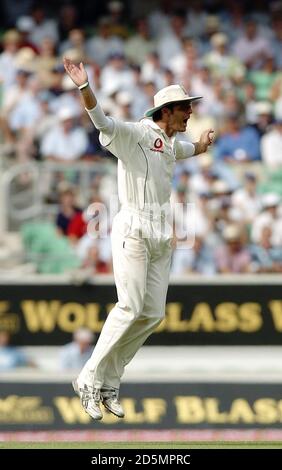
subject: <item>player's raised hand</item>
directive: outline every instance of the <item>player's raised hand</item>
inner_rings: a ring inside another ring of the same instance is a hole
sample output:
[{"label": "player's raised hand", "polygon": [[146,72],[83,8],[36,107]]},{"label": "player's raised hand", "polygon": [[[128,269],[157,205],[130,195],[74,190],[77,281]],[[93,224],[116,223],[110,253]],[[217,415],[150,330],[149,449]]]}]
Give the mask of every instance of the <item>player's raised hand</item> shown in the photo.
[{"label": "player's raised hand", "polygon": [[74,63],[69,59],[65,57],[64,56],[63,63],[64,63],[64,67],[66,71],[76,86],[80,86],[87,82],[88,78],[87,73],[82,62],[78,65]]},{"label": "player's raised hand", "polygon": [[210,144],[211,145],[213,143],[214,135],[214,130],[210,129],[208,129],[201,134],[199,142],[200,143],[201,151],[202,152],[206,152]]}]

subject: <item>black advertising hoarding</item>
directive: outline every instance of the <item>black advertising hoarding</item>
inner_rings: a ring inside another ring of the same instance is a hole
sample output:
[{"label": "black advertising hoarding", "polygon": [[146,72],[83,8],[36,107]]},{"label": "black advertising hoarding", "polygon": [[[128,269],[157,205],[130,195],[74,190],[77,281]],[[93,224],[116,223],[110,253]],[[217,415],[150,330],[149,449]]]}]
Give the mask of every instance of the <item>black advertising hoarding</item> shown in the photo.
[{"label": "black advertising hoarding", "polygon": [[147,430],[176,429],[202,430],[215,429],[282,429],[282,384],[274,383],[126,383],[121,386],[121,399],[125,412],[125,419],[119,419],[105,411],[103,420],[95,423],[84,411],[81,407],[79,399],[72,391],[70,384],[62,383],[11,383],[5,382],[1,384],[0,403],[0,427],[2,431],[94,430],[110,430],[143,429]]},{"label": "black advertising hoarding", "polygon": [[[282,327],[282,289],[280,284],[266,285],[245,284],[187,285],[170,285],[167,299],[166,318],[155,333],[147,340],[147,345],[281,345]],[[13,334],[13,343],[17,345],[61,345],[70,341],[74,331],[81,326],[87,326],[96,333],[100,332],[107,314],[116,300],[116,292],[113,284],[76,286],[72,285],[4,285],[0,286],[0,328],[9,329]]]}]

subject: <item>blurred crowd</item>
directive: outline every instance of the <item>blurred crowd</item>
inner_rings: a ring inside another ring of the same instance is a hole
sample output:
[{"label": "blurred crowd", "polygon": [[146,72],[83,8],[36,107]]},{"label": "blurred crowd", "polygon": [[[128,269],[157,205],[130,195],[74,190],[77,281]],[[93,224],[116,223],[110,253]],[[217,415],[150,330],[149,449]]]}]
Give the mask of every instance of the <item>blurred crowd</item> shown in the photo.
[{"label": "blurred crowd", "polygon": [[[282,272],[282,1],[259,2],[248,11],[242,2],[231,0],[216,2],[217,8],[211,8],[212,1],[154,1],[144,17],[135,17],[133,8],[129,13],[128,5],[118,1],[107,2],[101,14],[82,22],[76,2],[70,2],[57,7],[57,14],[49,10],[46,3],[22,2],[21,14],[10,21],[9,26],[2,31],[0,61],[1,110],[0,119],[0,153],[3,167],[31,161],[60,163],[66,167],[42,183],[45,200],[57,204],[58,212],[54,220],[54,238],[65,237],[76,265],[97,273],[111,273],[111,252],[109,236],[93,239],[88,236],[86,207],[93,202],[109,205],[111,196],[117,193],[115,176],[106,173],[102,175],[95,172],[95,165],[116,164],[115,160],[100,145],[97,133],[84,111],[78,91],[63,69],[62,60],[64,55],[78,63],[82,60],[86,66],[90,82],[105,112],[114,117],[128,121],[139,120],[153,104],[153,96],[161,87],[180,82],[193,95],[203,95],[203,100],[193,104],[193,114],[188,123],[185,139],[196,142],[202,130],[215,128],[216,140],[210,152],[177,165],[174,178],[172,199],[174,203],[194,203],[194,212],[187,224],[195,225],[195,243],[188,250],[188,241],[176,242],[171,273],[181,275],[189,272],[205,274]],[[80,203],[83,190],[71,168],[72,162],[92,162],[91,196],[87,205]],[[20,184],[29,184],[28,175],[23,173]],[[64,250],[61,242],[58,252]]]}]

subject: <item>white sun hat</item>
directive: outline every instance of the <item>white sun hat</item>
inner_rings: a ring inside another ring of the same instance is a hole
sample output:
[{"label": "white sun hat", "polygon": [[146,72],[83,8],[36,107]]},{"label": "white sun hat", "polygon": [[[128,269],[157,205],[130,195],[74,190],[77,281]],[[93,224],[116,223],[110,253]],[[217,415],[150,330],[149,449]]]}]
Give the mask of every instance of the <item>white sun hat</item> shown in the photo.
[{"label": "white sun hat", "polygon": [[267,193],[263,195],[261,200],[263,208],[266,208],[278,206],[280,202],[280,196],[276,193]]},{"label": "white sun hat", "polygon": [[223,231],[223,238],[228,241],[236,240],[240,239],[241,234],[239,226],[232,224],[226,226]]},{"label": "white sun hat", "polygon": [[171,85],[162,89],[155,94],[154,99],[154,107],[150,109],[145,112],[145,117],[151,117],[157,111],[166,105],[171,103],[178,102],[187,101],[191,102],[202,98],[202,96],[189,96],[184,87],[180,85]]},{"label": "white sun hat", "polygon": [[95,336],[92,331],[87,328],[84,328],[82,327],[80,328],[74,332],[74,336],[73,334],[75,340],[80,342],[92,343],[94,340]]},{"label": "white sun hat", "polygon": [[77,117],[77,114],[73,108],[69,107],[62,107],[58,112],[58,118],[60,122],[65,121],[71,119],[73,119]]}]

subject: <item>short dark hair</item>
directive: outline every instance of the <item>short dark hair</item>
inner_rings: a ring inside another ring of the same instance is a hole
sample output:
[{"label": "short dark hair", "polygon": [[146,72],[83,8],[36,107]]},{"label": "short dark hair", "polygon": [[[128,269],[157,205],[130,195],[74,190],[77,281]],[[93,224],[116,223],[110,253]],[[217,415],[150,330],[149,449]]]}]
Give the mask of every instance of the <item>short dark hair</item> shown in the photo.
[{"label": "short dark hair", "polygon": [[167,108],[171,110],[172,111],[174,107],[174,106],[178,103],[174,102],[165,105],[154,113],[152,116],[153,121],[156,122],[161,120],[162,118],[162,110],[165,108]]}]

